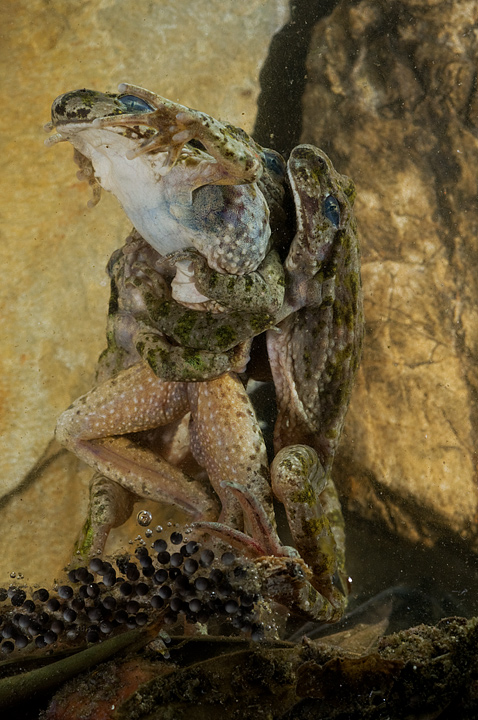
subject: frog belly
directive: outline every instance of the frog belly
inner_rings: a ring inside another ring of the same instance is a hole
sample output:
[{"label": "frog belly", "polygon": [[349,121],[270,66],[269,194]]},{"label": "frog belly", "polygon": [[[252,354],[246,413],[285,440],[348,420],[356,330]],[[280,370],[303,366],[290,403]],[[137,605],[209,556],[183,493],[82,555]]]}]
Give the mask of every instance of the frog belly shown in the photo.
[{"label": "frog belly", "polygon": [[162,189],[162,173],[168,153],[159,153],[154,159],[144,155],[130,159],[126,157],[129,150],[136,148],[138,142],[117,133],[101,129],[89,128],[73,135],[69,138],[75,148],[89,159],[94,167],[95,175],[103,189],[115,195],[135,228],[148,243],[162,255],[191,247],[194,243],[192,238],[171,214]]}]

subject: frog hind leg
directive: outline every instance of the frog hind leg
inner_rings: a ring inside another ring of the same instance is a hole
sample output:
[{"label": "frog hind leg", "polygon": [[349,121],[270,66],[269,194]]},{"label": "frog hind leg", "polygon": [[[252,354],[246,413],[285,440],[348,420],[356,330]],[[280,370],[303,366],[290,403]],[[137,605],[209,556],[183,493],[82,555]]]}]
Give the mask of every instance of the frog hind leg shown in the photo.
[{"label": "frog hind leg", "polygon": [[59,418],[56,431],[57,440],[108,480],[119,484],[121,490],[100,482],[93,484],[91,512],[83,533],[83,550],[88,554],[90,549],[104,542],[94,537],[96,531],[105,535],[111,527],[120,524],[129,507],[125,500],[125,493],[159,502],[173,503],[195,518],[216,519],[218,511],[216,501],[199,481],[194,480],[150,450],[133,443],[126,434],[166,425],[188,412],[188,403],[185,384],[160,381],[145,363],[137,363],[110,379],[103,382],[73,403]]},{"label": "frog hind leg", "polygon": [[275,525],[266,450],[262,434],[250,400],[242,383],[235,373],[226,373],[217,378],[208,382],[188,383],[188,393],[192,419],[190,427],[191,449],[198,463],[206,469],[211,483],[220,498],[222,505],[220,523],[241,531],[244,526],[242,509],[239,502],[222,483],[227,482],[237,483],[243,486],[253,494],[264,509],[269,521]]},{"label": "frog hind leg", "polygon": [[[313,571],[300,555],[297,549],[281,545],[274,526],[272,526],[256,496],[243,486],[236,483],[222,483],[237,499],[241,505],[252,529],[252,536],[218,522],[197,522],[192,525],[194,529],[214,536],[228,543],[253,560],[260,580],[263,596],[287,608],[291,613],[313,621],[333,623],[342,618],[346,604],[346,594],[335,588],[331,593],[327,582],[318,583]],[[275,484],[282,482],[279,477]]]},{"label": "frog hind leg", "polygon": [[275,497],[284,505],[295,546],[312,573],[311,583],[320,594],[327,598],[340,613],[344,612],[347,595],[347,578],[345,568],[345,539],[344,522],[339,499],[333,481],[325,472],[314,448],[302,444],[284,447],[277,453],[271,466],[272,487]]},{"label": "frog hind leg", "polygon": [[124,523],[131,516],[136,496],[125,489],[118,483],[109,479],[97,471],[91,478],[89,506],[87,518],[81,530],[75,546],[75,565],[81,566],[87,564],[90,558],[99,556],[103,553],[110,531]]}]

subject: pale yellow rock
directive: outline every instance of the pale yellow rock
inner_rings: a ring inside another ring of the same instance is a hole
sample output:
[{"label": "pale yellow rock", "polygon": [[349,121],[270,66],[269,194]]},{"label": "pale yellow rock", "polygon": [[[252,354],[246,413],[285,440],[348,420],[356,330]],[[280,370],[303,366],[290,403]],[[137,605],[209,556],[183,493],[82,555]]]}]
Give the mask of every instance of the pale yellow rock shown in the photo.
[{"label": "pale yellow rock", "polygon": [[[58,415],[72,400],[92,386],[97,356],[105,345],[104,335],[109,288],[104,269],[109,256],[129,232],[129,224],[113,197],[105,195],[93,211],[85,207],[92,191],[76,179],[71,146],[65,144],[45,149],[43,126],[49,119],[52,100],[63,92],[82,87],[114,91],[119,82],[129,81],[252,130],[259,90],[258,77],[272,36],[287,19],[287,0],[235,2],[231,0],[198,0],[180,3],[169,0],[125,2],[103,0],[94,3],[23,1],[2,4],[3,34],[0,50],[4,77],[1,118],[2,236],[0,248],[2,269],[0,330],[2,339],[0,383],[0,499],[2,535],[0,557],[0,586],[11,571],[32,573],[41,564],[40,577],[44,577],[47,566],[54,574],[65,561],[85,515],[89,472],[72,472],[59,466],[48,478],[35,479],[22,491],[22,482],[43,454],[52,436]],[[34,533],[34,542],[28,541],[25,557],[25,541]],[[44,546],[51,548],[42,556]]]}]

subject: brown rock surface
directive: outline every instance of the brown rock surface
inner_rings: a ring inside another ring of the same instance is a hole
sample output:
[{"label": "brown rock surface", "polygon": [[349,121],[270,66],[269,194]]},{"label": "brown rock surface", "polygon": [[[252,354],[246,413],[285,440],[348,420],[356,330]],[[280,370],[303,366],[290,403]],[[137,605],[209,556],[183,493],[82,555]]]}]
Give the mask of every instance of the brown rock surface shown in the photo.
[{"label": "brown rock surface", "polygon": [[477,430],[478,280],[477,267],[478,187],[478,127],[476,83],[478,3],[473,1],[443,2],[436,0],[368,0],[340,3],[331,16],[317,24],[310,48],[302,141],[314,143],[330,154],[338,170],[355,178],[358,192],[356,207],[362,241],[366,323],[366,339],[363,362],[348,418],[336,473],[349,510],[383,521],[400,535],[432,543],[440,536],[458,535],[474,548],[478,547],[476,461]]},{"label": "brown rock surface", "polygon": [[270,39],[287,19],[287,0],[258,1],[229,4],[219,0],[199,0],[194,3],[179,3],[168,0],[124,4],[113,0],[90,3],[23,1],[4,4],[2,22],[5,31],[0,51],[5,68],[2,121],[3,237],[1,242],[2,270],[0,327],[2,335],[0,422],[2,452],[0,456],[0,514],[2,529],[0,585],[7,581],[10,571],[23,571],[31,581],[49,578],[64,562],[85,516],[89,471],[78,472],[77,462],[62,454],[39,479],[27,476],[50,443],[58,414],[92,385],[96,360],[105,343],[104,336],[109,289],[104,269],[112,250],[121,245],[130,225],[113,198],[104,194],[99,206],[91,212],[85,205],[91,194],[87,185],[76,180],[71,147],[67,144],[49,149],[43,148],[43,124],[48,121],[52,99],[66,91],[81,87],[114,91],[119,81],[133,82],[251,130],[256,110],[259,70],[268,51]]}]

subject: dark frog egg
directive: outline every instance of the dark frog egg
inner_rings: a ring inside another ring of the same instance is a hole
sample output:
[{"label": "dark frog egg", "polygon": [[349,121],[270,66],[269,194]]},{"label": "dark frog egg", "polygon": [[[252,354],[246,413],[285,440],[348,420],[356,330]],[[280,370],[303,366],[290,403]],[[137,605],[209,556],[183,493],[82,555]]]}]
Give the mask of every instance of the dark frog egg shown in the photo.
[{"label": "dark frog egg", "polygon": [[172,532],[169,543],[164,540],[156,540],[149,550],[144,544],[137,548],[134,555],[123,555],[113,559],[93,558],[88,567],[77,567],[67,572],[68,584],[30,590],[12,585],[6,589],[0,588],[0,650],[5,656],[31,648],[51,653],[62,649],[62,645],[80,647],[90,643],[97,643],[127,629],[141,628],[161,617],[164,623],[170,627],[181,621],[178,632],[184,630],[184,621],[190,624],[214,622],[215,629],[225,623],[230,632],[236,629],[251,633],[256,638],[262,637],[261,626],[257,624],[255,599],[260,596],[250,593],[257,576],[249,571],[252,565],[232,552],[218,553],[196,541],[184,541],[182,533]]}]

